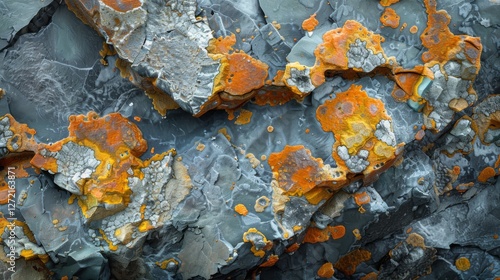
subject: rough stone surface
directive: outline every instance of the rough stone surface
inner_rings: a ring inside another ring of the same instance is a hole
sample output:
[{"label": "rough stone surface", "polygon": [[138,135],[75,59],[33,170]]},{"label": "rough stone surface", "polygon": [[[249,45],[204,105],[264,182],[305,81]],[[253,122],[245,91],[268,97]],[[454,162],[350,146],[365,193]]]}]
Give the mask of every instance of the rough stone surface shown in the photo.
[{"label": "rough stone surface", "polygon": [[496,1],[455,1],[441,0],[393,1],[216,0],[162,1],[69,0],[65,2],[9,1],[0,4],[0,224],[0,274],[2,279],[447,279],[494,279],[500,276],[500,192],[500,62],[499,51],[500,3]]}]

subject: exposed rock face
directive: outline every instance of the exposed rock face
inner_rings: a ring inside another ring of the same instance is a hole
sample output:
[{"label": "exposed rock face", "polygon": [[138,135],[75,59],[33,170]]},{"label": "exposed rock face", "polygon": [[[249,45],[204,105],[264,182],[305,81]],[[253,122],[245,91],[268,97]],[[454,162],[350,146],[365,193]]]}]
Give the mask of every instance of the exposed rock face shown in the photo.
[{"label": "exposed rock face", "polygon": [[500,112],[499,1],[414,1],[190,0],[157,1],[149,0],[68,0],[31,4],[7,1],[0,8],[0,64],[0,273],[4,279],[246,279],[377,279],[500,278],[499,208],[500,202]]}]

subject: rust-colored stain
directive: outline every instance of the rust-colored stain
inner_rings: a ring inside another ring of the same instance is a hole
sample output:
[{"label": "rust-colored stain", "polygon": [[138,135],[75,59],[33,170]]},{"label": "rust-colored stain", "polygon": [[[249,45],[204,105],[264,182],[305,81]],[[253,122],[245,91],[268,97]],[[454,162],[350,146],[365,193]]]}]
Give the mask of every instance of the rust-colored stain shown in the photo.
[{"label": "rust-colored stain", "polygon": [[383,26],[394,28],[394,29],[398,27],[400,22],[400,17],[393,8],[386,8],[380,18],[380,22],[384,25]]},{"label": "rust-colored stain", "polygon": [[317,274],[320,277],[325,278],[329,278],[333,277],[335,271],[333,267],[333,264],[329,262],[326,262],[318,269]]},{"label": "rust-colored stain", "polygon": [[319,23],[317,19],[316,18],[316,14],[312,14],[309,18],[305,19],[302,23],[302,28],[304,31],[311,32],[314,30]]},{"label": "rust-colored stain", "polygon": [[328,226],[324,229],[320,229],[316,227],[308,227],[303,242],[306,243],[315,243],[324,242],[330,239],[330,238],[335,239],[333,240],[339,239],[345,236],[346,228],[342,225],[339,225],[335,226]]},{"label": "rust-colored stain", "polygon": [[114,10],[120,12],[124,13],[134,9],[140,7],[142,4],[140,0],[102,0],[102,2]]},{"label": "rust-colored stain", "polygon": [[390,160],[395,158],[396,147],[390,145],[376,138],[374,134],[378,125],[382,120],[391,121],[391,117],[387,115],[384,104],[381,100],[370,97],[359,85],[352,85],[348,90],[337,94],[334,99],[326,100],[325,103],[319,106],[316,112],[316,116],[325,132],[333,132],[336,141],[333,147],[332,155],[341,169],[347,170],[344,160],[338,155],[337,150],[338,146],[345,146],[351,156],[357,155],[360,150],[365,150],[369,152],[367,160],[370,163],[363,173],[367,174],[372,172],[380,164],[384,165]]},{"label": "rust-colored stain", "polygon": [[409,33],[416,34],[418,31],[418,27],[416,25],[412,25],[414,26],[411,26],[409,31],[411,32]]},{"label": "rust-colored stain", "polygon": [[277,255],[271,254],[266,261],[259,266],[260,267],[271,267],[275,265],[279,259],[279,256]]},{"label": "rust-colored stain", "polygon": [[287,248],[286,247],[286,252],[288,253],[292,253],[298,250],[300,246],[301,245],[297,243],[293,243],[292,245]]},{"label": "rust-colored stain", "polygon": [[333,267],[337,269],[343,273],[348,276],[352,276],[356,271],[358,265],[362,263],[371,259],[371,254],[368,250],[362,249],[357,249],[340,258],[340,260]]}]

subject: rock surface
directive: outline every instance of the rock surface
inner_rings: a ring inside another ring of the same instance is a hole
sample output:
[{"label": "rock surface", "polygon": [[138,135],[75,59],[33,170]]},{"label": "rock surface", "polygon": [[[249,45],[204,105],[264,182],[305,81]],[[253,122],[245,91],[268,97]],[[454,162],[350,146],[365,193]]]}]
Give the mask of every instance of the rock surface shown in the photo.
[{"label": "rock surface", "polygon": [[166,1],[67,0],[31,3],[28,12],[18,15],[26,4],[10,0],[0,5],[0,21],[7,23],[0,32],[0,273],[4,279],[217,279],[471,279],[493,279],[500,276],[499,206],[500,202],[500,40],[500,1],[396,1],[210,0]]}]

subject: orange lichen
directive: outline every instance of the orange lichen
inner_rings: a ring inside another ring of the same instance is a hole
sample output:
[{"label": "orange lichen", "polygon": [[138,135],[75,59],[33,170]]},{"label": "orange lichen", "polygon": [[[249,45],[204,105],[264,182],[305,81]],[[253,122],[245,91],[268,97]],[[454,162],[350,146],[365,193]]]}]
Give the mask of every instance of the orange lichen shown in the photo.
[{"label": "orange lichen", "polygon": [[268,126],[267,129],[268,132],[271,133],[274,131],[274,127],[272,126]]},{"label": "orange lichen", "polygon": [[474,182],[470,182],[468,183],[462,183],[457,185],[455,189],[460,193],[464,193],[465,192],[474,186]]},{"label": "orange lichen", "polygon": [[236,42],[236,38],[235,34],[231,34],[231,35],[224,37],[214,38],[210,40],[207,49],[208,52],[214,54],[228,54],[234,51],[233,47]]},{"label": "orange lichen", "polygon": [[340,260],[333,267],[337,269],[343,273],[348,276],[352,276],[356,271],[358,265],[362,263],[371,259],[371,254],[368,250],[362,249],[357,249],[340,258]]},{"label": "orange lichen", "polygon": [[37,150],[38,146],[37,142],[35,141],[34,136],[36,134],[36,130],[29,128],[26,124],[22,124],[16,121],[14,117],[9,114],[0,117],[0,120],[7,118],[9,119],[10,127],[8,128],[12,131],[13,135],[7,140],[6,146],[8,151],[18,153],[28,151],[32,152]]},{"label": "orange lichen", "polygon": [[[251,228],[243,234],[243,240],[245,243],[250,242],[252,245],[251,250],[254,255],[261,258],[265,256],[265,250],[269,250],[272,246],[272,242],[268,241],[264,234],[263,234],[255,228]],[[254,240],[251,236],[253,235],[258,237],[262,242],[266,244],[263,248],[257,249],[254,242]]]},{"label": "orange lichen", "polygon": [[234,211],[238,213],[239,215],[246,216],[249,212],[245,205],[241,204],[237,204],[234,208]]},{"label": "orange lichen", "polygon": [[326,262],[318,269],[317,274],[320,277],[325,278],[329,278],[333,277],[335,271],[333,267],[333,264],[329,262]]},{"label": "orange lichen", "polygon": [[243,109],[241,109],[237,118],[236,119],[235,124],[238,125],[244,125],[250,123],[251,119],[253,113],[250,111]]},{"label": "orange lichen", "polygon": [[354,196],[354,199],[357,205],[359,206],[370,203],[371,199],[367,192],[362,192],[360,193],[356,193],[352,196]]},{"label": "orange lichen", "polygon": [[420,131],[416,131],[418,132],[416,133],[414,138],[418,141],[422,140],[423,139],[425,135],[425,131],[423,130],[418,130]]},{"label": "orange lichen", "polygon": [[228,129],[224,127],[224,128],[219,129],[218,132],[219,133],[221,133],[228,141],[232,141],[230,140],[232,139],[227,130]]},{"label": "orange lichen", "polygon": [[397,28],[399,25],[400,17],[393,8],[386,8],[380,18],[380,22],[385,26],[393,28]]},{"label": "orange lichen", "polygon": [[444,63],[454,58],[458,52],[462,50],[461,44],[465,43],[466,53],[470,51],[472,61],[469,62],[476,65],[479,71],[480,61],[479,57],[482,49],[479,38],[454,35],[450,30],[448,26],[451,20],[451,19],[447,12],[443,10],[436,11],[437,4],[435,0],[424,0],[424,2],[428,16],[427,26],[420,37],[423,45],[429,50],[422,54],[422,60],[426,63],[430,62],[437,63]]},{"label": "orange lichen", "polygon": [[317,19],[316,18],[316,14],[312,14],[309,18],[305,19],[302,23],[302,28],[304,31],[311,32],[314,30],[319,23]]},{"label": "orange lichen", "polygon": [[[339,189],[345,181],[345,177],[333,177],[334,170],[324,165],[322,160],[311,156],[311,152],[303,146],[289,146],[287,145],[281,153],[272,153],[269,157],[268,162],[273,173],[273,177],[277,182],[278,187],[282,189],[285,195],[301,196],[305,195],[309,202],[315,204],[319,203],[322,199],[327,199],[333,194],[329,189]],[[324,186],[329,188],[317,187]]]},{"label": "orange lichen", "polygon": [[264,210],[268,207],[270,203],[270,199],[269,198],[265,196],[260,196],[256,201],[254,206],[254,210],[259,213],[264,212]]},{"label": "orange lichen", "polygon": [[316,227],[309,227],[306,232],[303,242],[308,243],[315,243],[324,242],[330,239],[330,238],[335,239],[333,240],[342,238],[345,234],[345,227],[341,225],[336,225],[338,226],[328,226],[324,229],[320,229]]},{"label": "orange lichen", "polygon": [[418,32],[418,27],[416,25],[412,25],[414,26],[411,26],[409,32],[410,30],[410,33],[414,34]]},{"label": "orange lichen", "polygon": [[395,67],[392,72],[393,72],[393,78],[396,83],[392,92],[392,95],[395,100],[401,102],[406,102],[410,100],[419,105],[419,106],[423,106],[425,101],[418,92],[421,92],[420,86],[428,79],[434,79],[434,75],[431,70],[427,67],[421,65],[417,65],[412,69],[404,69],[400,67]]},{"label": "orange lichen", "polygon": [[478,181],[484,183],[488,181],[489,179],[494,177],[495,175],[496,177],[496,172],[494,168],[490,167],[485,167],[480,173],[478,177]]},{"label": "orange lichen", "polygon": [[287,248],[286,247],[286,252],[288,253],[292,253],[298,250],[300,246],[301,245],[297,243],[293,243],[292,245]]},{"label": "orange lichen", "polygon": [[[169,95],[159,91],[156,87],[155,88],[147,89],[145,91],[146,95],[151,99],[153,104],[153,108],[161,115],[164,117],[166,116],[168,110],[173,110],[179,108],[179,106]],[[155,82],[152,83],[155,84]]]},{"label": "orange lichen", "polygon": [[141,7],[142,4],[140,0],[102,0],[103,3],[114,10],[120,12],[124,13],[139,7]]},{"label": "orange lichen", "polygon": [[[386,57],[381,45],[384,40],[383,37],[370,31],[357,21],[349,20],[345,22],[344,26],[327,32],[323,36],[323,43],[318,45],[314,52],[316,59],[316,63],[311,69],[311,78],[313,86],[319,86],[325,82],[325,71],[343,71],[348,69],[348,60],[347,53],[351,44],[358,40],[366,42],[366,48],[370,50],[375,54],[381,53],[386,60],[386,64],[380,66],[389,67],[389,59]],[[286,71],[291,71],[287,64]],[[362,71],[362,69],[357,70]]]},{"label": "orange lichen", "polygon": [[471,265],[469,259],[465,257],[461,257],[457,259],[456,258],[455,264],[456,268],[461,271],[465,271],[469,270]]},{"label": "orange lichen", "polygon": [[226,55],[216,55],[212,57],[215,59],[220,59],[221,63],[221,69],[214,82],[214,93],[224,91],[233,96],[241,96],[261,87],[264,86],[268,73],[268,65],[252,57],[245,53],[239,52]]},{"label": "orange lichen", "polygon": [[425,249],[425,242],[424,238],[420,235],[416,233],[411,233],[407,238],[406,240],[405,240],[407,244],[411,245],[414,247],[419,247],[423,249]]},{"label": "orange lichen", "polygon": [[263,263],[258,267],[271,267],[275,265],[279,259],[279,256],[277,255],[271,254],[264,263]]},{"label": "orange lichen", "polygon": [[134,176],[140,176],[139,168],[143,164],[139,158],[147,149],[146,141],[142,138],[142,134],[139,128],[118,113],[113,113],[100,118],[93,111],[86,115],[70,116],[69,133],[68,137],[51,145],[42,144],[40,148],[31,161],[33,166],[57,173],[59,169],[55,158],[40,155],[40,151],[45,150],[52,152],[59,152],[63,146],[69,142],[92,149],[95,157],[99,163],[94,172],[87,179],[78,181],[78,186],[83,195],[78,197],[78,203],[87,219],[96,213],[97,209],[104,212],[100,214],[108,213],[104,207],[99,207],[101,203],[119,205],[119,207],[114,207],[113,211],[118,211],[126,207],[130,199],[131,191],[128,185],[129,169],[134,170]]},{"label": "orange lichen", "polygon": [[179,262],[173,258],[169,258],[171,259],[167,259],[160,262],[156,262],[155,264],[159,267],[164,270],[166,269],[169,263],[173,263],[178,266]]},{"label": "orange lichen", "polygon": [[400,1],[398,0],[380,0],[380,5],[386,7],[398,2]]},{"label": "orange lichen", "polygon": [[319,106],[316,112],[316,116],[325,132],[333,132],[336,141],[333,146],[332,156],[336,161],[339,167],[345,170],[347,169],[345,161],[341,158],[337,152],[340,146],[345,146],[350,156],[358,155],[361,150],[368,151],[368,156],[366,160],[370,163],[362,173],[366,174],[370,173],[381,165],[385,165],[391,160],[395,158],[397,149],[395,145],[392,146],[374,136],[377,126],[382,121],[391,121],[391,117],[387,115],[384,104],[381,100],[370,97],[357,85],[352,85],[346,92],[342,92],[337,94],[334,99],[326,100],[325,103]]},{"label": "orange lichen", "polygon": [[149,220],[143,220],[138,227],[139,232],[146,232],[151,230],[155,228],[151,223]]},{"label": "orange lichen", "polygon": [[200,152],[204,150],[205,149],[205,145],[202,143],[198,143],[197,148],[196,146],[196,150],[200,151]]}]

